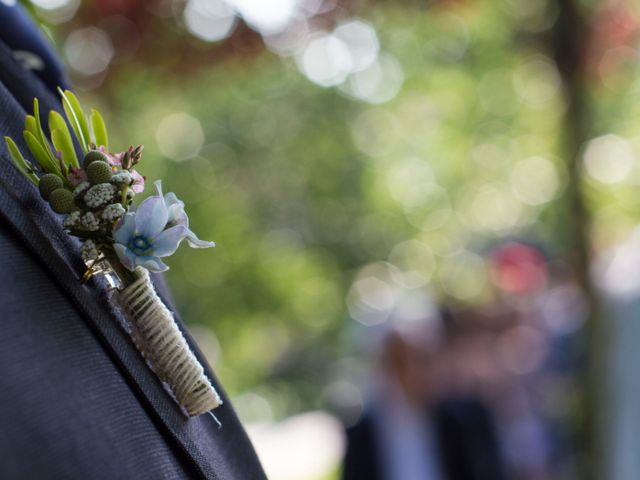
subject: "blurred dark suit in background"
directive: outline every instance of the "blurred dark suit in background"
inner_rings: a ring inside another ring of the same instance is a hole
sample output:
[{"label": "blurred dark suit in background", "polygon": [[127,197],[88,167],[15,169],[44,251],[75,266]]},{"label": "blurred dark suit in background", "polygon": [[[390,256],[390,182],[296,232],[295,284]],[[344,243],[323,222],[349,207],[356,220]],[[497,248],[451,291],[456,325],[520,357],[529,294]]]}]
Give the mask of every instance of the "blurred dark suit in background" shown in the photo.
[{"label": "blurred dark suit in background", "polygon": [[[415,478],[398,478],[392,480],[501,480],[504,478],[496,437],[490,416],[483,404],[471,397],[444,401],[433,409],[430,416],[431,420],[423,425],[425,434],[432,437],[435,441],[424,446],[433,450],[424,452],[425,457],[430,457],[437,461],[435,472],[424,472],[424,477],[417,471]],[[347,429],[347,451],[344,463],[343,480],[391,480],[385,476],[387,456],[383,450],[384,441],[381,437],[385,434],[374,416],[385,412],[367,412],[356,425]]]},{"label": "blurred dark suit in background", "polygon": [[426,324],[427,329],[413,326],[406,331],[391,331],[383,339],[378,376],[368,405],[358,423],[346,429],[347,447],[343,465],[343,480],[501,480],[505,478],[503,463],[492,417],[481,401],[473,396],[454,394],[442,386],[446,383],[446,371],[440,368],[446,361],[438,358],[442,340],[440,332]]}]

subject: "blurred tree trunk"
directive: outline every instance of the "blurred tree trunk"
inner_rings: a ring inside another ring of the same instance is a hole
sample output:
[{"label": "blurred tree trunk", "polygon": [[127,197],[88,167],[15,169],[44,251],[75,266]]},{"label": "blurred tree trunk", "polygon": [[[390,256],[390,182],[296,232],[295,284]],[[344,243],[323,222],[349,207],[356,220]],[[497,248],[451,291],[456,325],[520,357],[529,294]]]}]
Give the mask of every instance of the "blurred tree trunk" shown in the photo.
[{"label": "blurred tree trunk", "polygon": [[562,126],[562,147],[569,177],[567,189],[563,198],[567,215],[569,238],[569,259],[575,275],[588,303],[588,318],[583,334],[583,357],[586,362],[581,390],[579,407],[576,412],[579,478],[587,480],[599,480],[603,478],[602,454],[599,442],[599,415],[602,406],[600,401],[604,351],[604,331],[599,310],[597,297],[590,275],[591,252],[590,237],[591,218],[583,192],[582,165],[581,161],[583,146],[592,136],[592,119],[586,83],[587,79],[586,67],[589,41],[587,21],[576,0],[557,0],[558,16],[549,45],[561,76],[566,108]]}]

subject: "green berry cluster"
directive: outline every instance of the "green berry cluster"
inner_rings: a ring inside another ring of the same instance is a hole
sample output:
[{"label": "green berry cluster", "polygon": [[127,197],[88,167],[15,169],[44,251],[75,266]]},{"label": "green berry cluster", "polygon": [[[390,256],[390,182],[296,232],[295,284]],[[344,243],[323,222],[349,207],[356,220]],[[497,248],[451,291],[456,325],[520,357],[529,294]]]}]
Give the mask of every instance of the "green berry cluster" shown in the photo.
[{"label": "green berry cluster", "polygon": [[82,163],[86,180],[77,185],[71,195],[80,212],[79,216],[68,216],[65,224],[72,232],[79,233],[83,231],[96,232],[95,235],[103,235],[112,231],[115,222],[120,219],[130,205],[133,197],[133,191],[129,188],[131,183],[114,182],[114,168],[110,164],[106,154],[98,150],[90,150],[85,156]]},{"label": "green berry cluster", "polygon": [[86,171],[88,179],[91,183],[93,185],[110,182],[112,175],[112,171],[111,167],[108,163],[101,161],[94,161],[86,167]]},{"label": "green berry cluster", "polygon": [[39,190],[43,198],[48,201],[53,210],[58,213],[70,213],[78,209],[75,203],[73,193],[66,188],[65,187],[63,181],[58,175],[49,173],[41,177],[39,183]]},{"label": "green berry cluster", "polygon": [[56,174],[48,173],[39,178],[38,187],[42,197],[47,200],[54,211],[61,214],[67,214],[64,225],[71,233],[83,237],[97,238],[109,234],[113,229],[114,225],[126,212],[132,201],[134,193],[130,187],[133,181],[131,174],[126,170],[114,170],[106,154],[99,150],[92,149],[83,157],[82,168],[75,171],[78,176],[86,179],[74,187]]}]

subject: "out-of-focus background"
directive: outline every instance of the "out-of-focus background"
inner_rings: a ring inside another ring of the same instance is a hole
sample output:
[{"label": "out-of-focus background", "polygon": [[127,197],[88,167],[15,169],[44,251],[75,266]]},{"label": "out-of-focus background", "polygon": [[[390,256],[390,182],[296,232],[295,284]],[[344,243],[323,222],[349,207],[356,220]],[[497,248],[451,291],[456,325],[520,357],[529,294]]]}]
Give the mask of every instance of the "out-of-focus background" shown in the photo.
[{"label": "out-of-focus background", "polygon": [[55,44],[85,105],[96,106],[105,115],[113,145],[124,151],[132,142],[146,145],[141,171],[185,199],[194,232],[219,244],[213,252],[182,250],[171,260],[168,275],[178,306],[231,397],[272,480],[338,479],[346,442],[341,425],[354,426],[366,409],[377,373],[380,343],[388,332],[419,321],[446,330],[445,359],[449,380],[471,390],[491,408],[507,468],[514,479],[640,479],[640,377],[636,371],[640,325],[635,311],[640,305],[640,95],[639,55],[640,11],[632,0],[399,0],[392,2],[369,0],[33,0],[25,4]]}]

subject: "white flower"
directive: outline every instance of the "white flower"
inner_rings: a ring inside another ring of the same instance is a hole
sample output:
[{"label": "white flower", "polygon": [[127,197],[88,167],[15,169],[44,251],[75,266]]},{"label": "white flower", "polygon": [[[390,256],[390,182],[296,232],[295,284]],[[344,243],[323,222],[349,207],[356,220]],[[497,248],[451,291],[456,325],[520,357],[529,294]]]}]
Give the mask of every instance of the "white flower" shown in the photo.
[{"label": "white flower", "polygon": [[126,184],[127,185],[131,185],[133,181],[133,177],[132,176],[129,172],[125,171],[121,171],[113,175],[111,179],[111,182],[118,185]]},{"label": "white flower", "polygon": [[119,203],[115,203],[107,206],[102,213],[102,218],[109,222],[113,222],[125,214],[125,210],[123,206]]},{"label": "white flower", "polygon": [[80,253],[82,258],[85,262],[89,262],[94,260],[98,258],[99,254],[95,244],[92,240],[86,240],[83,244],[81,248]]},{"label": "white flower", "polygon": [[77,197],[87,190],[91,185],[89,182],[85,181],[80,183],[79,183],[73,191],[74,197]]},{"label": "white flower", "polygon": [[72,228],[77,227],[80,221],[80,212],[78,211],[74,211],[66,217],[63,223],[64,227],[68,228]]},{"label": "white flower", "polygon": [[92,212],[87,212],[81,217],[80,222],[83,227],[87,230],[91,231],[95,231],[99,229],[99,221]]},{"label": "white flower", "polygon": [[85,203],[91,208],[96,208],[101,206],[113,199],[114,193],[114,188],[111,184],[107,183],[100,183],[102,184],[95,185],[90,188],[85,195],[84,198]]}]

